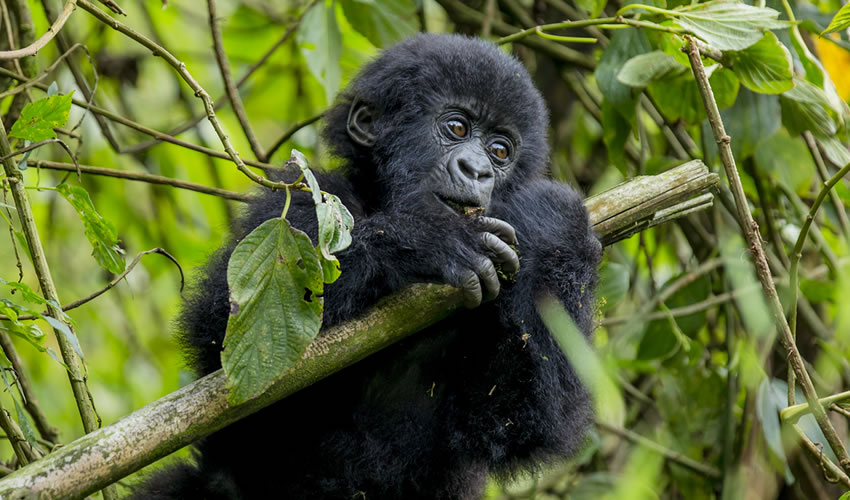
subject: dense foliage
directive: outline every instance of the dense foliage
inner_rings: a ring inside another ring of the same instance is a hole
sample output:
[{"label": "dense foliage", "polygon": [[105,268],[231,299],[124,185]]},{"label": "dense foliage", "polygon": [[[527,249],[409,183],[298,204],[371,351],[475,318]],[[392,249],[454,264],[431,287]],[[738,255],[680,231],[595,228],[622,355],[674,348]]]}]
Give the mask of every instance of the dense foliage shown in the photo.
[{"label": "dense foliage", "polygon": [[[0,0],[0,108],[6,133],[0,134],[0,227],[0,338],[2,374],[0,476],[103,424],[108,424],[189,382],[169,324],[180,304],[181,278],[217,248],[253,184],[271,184],[256,167],[283,165],[296,148],[313,164],[332,169],[337,163],[319,143],[321,116],[345,82],[380,49],[417,31],[460,32],[491,39],[523,60],[547,100],[551,115],[552,175],[593,195],[634,176],[657,174],[692,159],[701,159],[722,178],[709,208],[703,198],[690,213],[608,247],[600,284],[595,353],[571,336],[559,310],[545,309],[547,320],[595,394],[598,424],[584,453],[573,462],[546,466],[537,476],[489,487],[491,498],[836,498],[850,489],[847,438],[850,392],[850,233],[850,187],[846,180],[850,115],[850,8],[835,0],[688,3],[680,0],[652,0],[639,5],[598,0],[353,0],[158,2],[103,1],[127,17],[83,0],[62,2],[75,10],[67,17],[57,0]],[[291,184],[290,189],[312,189],[325,233],[317,249],[290,231],[280,219],[245,240],[243,266],[264,266],[254,253],[270,240],[279,242],[271,251],[300,251],[310,261],[310,277],[282,268],[268,271],[317,293],[337,276],[333,254],[347,246],[348,213],[305,172],[305,181]],[[294,325],[274,324],[292,335],[279,343],[286,368],[298,358],[318,330],[321,308],[314,306]],[[268,387],[277,371],[231,364],[231,381],[248,395]],[[243,280],[233,286],[240,302],[288,307],[286,293],[270,296],[264,284]],[[58,308],[106,287],[106,293],[64,313]],[[37,56],[10,51],[39,43]],[[812,397],[823,398],[823,411],[808,411]],[[244,333],[243,349],[256,348],[251,332]],[[67,18],[59,30],[47,31],[56,19]],[[715,102],[726,134],[711,109]]]}]

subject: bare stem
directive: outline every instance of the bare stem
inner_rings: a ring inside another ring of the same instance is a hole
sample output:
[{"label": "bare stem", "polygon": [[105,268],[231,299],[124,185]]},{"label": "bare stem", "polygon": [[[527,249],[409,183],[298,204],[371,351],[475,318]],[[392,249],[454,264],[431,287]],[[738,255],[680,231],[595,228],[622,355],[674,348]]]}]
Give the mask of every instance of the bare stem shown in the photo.
[{"label": "bare stem", "polygon": [[731,139],[726,133],[696,44],[690,36],[684,36],[687,41],[688,54],[695,78],[707,112],[708,117],[730,185],[735,203],[736,212],[752,254],[757,274],[777,327],[780,332],[779,339],[786,351],[789,362],[797,376],[804,394],[812,409],[812,413],[843,468],[850,469],[850,458],[841,440],[818,400],[818,396],[798,349],[777,294],[775,286],[762,245],[758,227],[751,214],[730,146]]},{"label": "bare stem", "polygon": [[220,24],[217,15],[216,4],[215,0],[207,0],[209,16],[209,23],[212,34],[216,59],[220,70],[225,87],[226,93],[230,101],[234,112],[240,124],[254,154],[257,159],[261,160],[266,157],[253,131],[244,108],[241,98],[232,78],[229,65],[223,43]]},{"label": "bare stem", "polygon": [[62,11],[46,33],[33,43],[21,49],[5,51],[0,51],[0,60],[5,60],[18,59],[34,55],[51,41],[62,28],[76,7],[77,0],[67,0]]}]

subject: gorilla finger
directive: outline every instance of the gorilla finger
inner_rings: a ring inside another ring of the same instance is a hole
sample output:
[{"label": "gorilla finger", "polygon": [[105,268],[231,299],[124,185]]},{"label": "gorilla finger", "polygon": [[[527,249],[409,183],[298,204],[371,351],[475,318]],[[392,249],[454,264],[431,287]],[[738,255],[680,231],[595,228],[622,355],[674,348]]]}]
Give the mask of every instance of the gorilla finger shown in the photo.
[{"label": "gorilla finger", "polygon": [[493,260],[502,266],[502,270],[509,275],[516,274],[519,270],[520,265],[518,256],[515,250],[492,233],[482,233],[481,238],[483,243],[486,248],[492,255]]},{"label": "gorilla finger", "polygon": [[476,273],[478,277],[482,290],[482,300],[485,302],[496,298],[500,290],[500,285],[498,275],[495,267],[492,261],[488,258],[482,257],[476,269]]},{"label": "gorilla finger", "polygon": [[480,281],[478,275],[471,271],[467,271],[461,276],[460,283],[460,287],[462,291],[464,306],[470,309],[477,307],[482,303],[482,290]]},{"label": "gorilla finger", "polygon": [[483,230],[496,235],[509,245],[517,245],[518,242],[514,228],[506,222],[492,217],[479,217],[477,220]]}]

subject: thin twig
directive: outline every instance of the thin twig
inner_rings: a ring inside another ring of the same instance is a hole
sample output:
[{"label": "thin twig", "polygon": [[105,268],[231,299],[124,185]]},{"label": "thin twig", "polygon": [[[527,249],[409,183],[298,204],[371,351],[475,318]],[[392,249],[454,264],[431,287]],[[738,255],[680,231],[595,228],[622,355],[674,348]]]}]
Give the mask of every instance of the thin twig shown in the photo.
[{"label": "thin twig", "polygon": [[3,332],[0,335],[0,346],[14,369],[18,387],[22,396],[24,406],[32,418],[42,438],[53,445],[59,442],[59,436],[58,429],[50,424],[46,415],[39,404],[33,388],[24,368],[23,362],[18,354],[13,342],[7,333]]},{"label": "thin twig", "polygon": [[[316,4],[318,0],[311,0],[304,10],[299,16],[287,29],[280,39],[267,50],[263,55],[240,79],[236,84],[237,89],[241,88],[254,73],[267,62],[270,57],[285,43],[289,40],[300,24],[305,14]],[[183,124],[176,127],[166,134],[170,136],[176,136],[194,127],[202,120],[207,117],[205,113],[200,113]],[[155,138],[154,140],[143,142],[137,144],[123,149],[122,153],[133,154],[155,146],[163,141]],[[218,110],[228,101],[224,95],[215,101],[214,110]],[[271,153],[267,153],[268,158]]]},{"label": "thin twig", "polygon": [[[24,184],[22,173],[14,162],[9,158],[2,162],[10,186],[20,222],[30,250],[31,258],[43,297],[48,300],[48,315],[64,323],[70,329],[65,320],[63,312],[57,307],[60,302],[34,218]],[[84,367],[72,344],[71,340],[54,327],[54,333],[64,362],[84,428],[87,433],[96,430],[99,425],[99,419],[94,409],[94,405],[86,383]],[[7,156],[11,151],[4,127],[0,124],[0,155]]]},{"label": "thin twig", "polygon": [[[180,274],[180,282],[181,280],[180,291],[182,292],[184,285],[184,276],[182,268],[177,260],[169,253],[160,247],[138,253],[133,261],[127,266],[123,272],[115,277],[105,286],[99,290],[85,297],[61,306],[62,311],[72,310],[93,300],[114,287],[129,274],[140,261],[143,256],[154,253],[162,255],[172,261],[177,267]],[[38,319],[33,315],[20,315],[17,319],[21,321]],[[8,316],[0,315],[0,320],[8,320]]]},{"label": "thin twig", "polygon": [[36,460],[41,457],[40,453],[31,446],[27,441],[18,425],[14,421],[6,410],[0,407],[0,427],[5,432],[20,463],[24,465]]},{"label": "thin twig", "polygon": [[[82,93],[85,103],[84,109],[87,111],[95,104],[94,97],[99,82],[99,78],[96,67],[87,51],[86,55],[91,67],[94,81],[90,87],[80,66],[73,58],[66,59],[66,63],[74,78],[75,83]],[[104,137],[114,151],[120,151],[120,146],[111,129],[107,120],[102,116],[95,114],[94,117]],[[57,33],[56,39],[57,45],[61,51],[67,51],[72,44],[69,37],[65,31]],[[41,3],[48,20],[54,21],[58,16],[51,0],[41,0]],[[72,131],[80,126],[85,116],[85,112],[77,124],[73,126]]]},{"label": "thin twig", "polygon": [[850,459],[843,443],[819,402],[817,393],[795,343],[789,324],[786,320],[767,261],[756,222],[752,218],[730,145],[731,139],[726,133],[697,46],[690,36],[684,36],[687,42],[688,54],[695,78],[706,109],[709,120],[730,185],[734,199],[738,218],[753,256],[755,268],[777,327],[780,332],[779,339],[786,351],[789,362],[794,370],[817,422],[843,468],[850,469]]},{"label": "thin twig", "polygon": [[796,424],[792,426],[804,446],[803,447],[812,458],[817,461],[823,472],[825,478],[831,482],[839,482],[847,488],[850,488],[850,478],[847,474],[824,455],[822,448],[810,440],[803,430]]},{"label": "thin twig", "polygon": [[21,49],[5,51],[0,51],[0,60],[4,60],[17,59],[34,55],[42,48],[50,42],[62,28],[76,7],[77,0],[67,0],[62,11],[56,20],[40,38],[33,43]]},{"label": "thin twig", "polygon": [[141,172],[132,172],[86,165],[75,166],[71,164],[44,160],[40,160],[32,163],[35,167],[64,171],[78,171],[88,174],[138,181],[153,184],[165,185],[242,202],[247,202],[252,199],[252,195],[213,187],[158,175]]},{"label": "thin twig", "polygon": [[209,15],[209,23],[212,34],[214,51],[218,65],[225,87],[226,93],[230,101],[234,112],[238,120],[254,154],[257,159],[262,161],[266,156],[253,131],[244,108],[241,98],[232,78],[229,65],[222,38],[221,29],[217,13],[215,0],[207,0],[208,11]]},{"label": "thin twig", "polygon": [[744,294],[753,292],[756,288],[755,284],[753,287],[747,287],[712,296],[702,301],[685,306],[675,308],[664,311],[658,311],[646,314],[633,315],[629,315],[602,319],[598,325],[608,327],[624,323],[641,322],[645,322],[672,317],[678,317],[685,316],[706,310],[718,305],[726,303]]},{"label": "thin twig", "polygon": [[[821,182],[826,182],[830,177],[816,140],[811,132],[805,131],[803,135],[816,166],[816,171]],[[846,213],[844,205],[840,197],[836,191],[830,191],[829,196],[834,208],[840,225],[844,234],[845,241],[850,245],[850,222]]]},{"label": "thin twig", "polygon": [[600,429],[626,439],[662,455],[665,459],[683,466],[712,480],[718,480],[722,478],[722,472],[714,467],[702,463],[688,457],[678,452],[665,447],[657,443],[630,430],[618,427],[600,421],[596,421],[596,426]]},{"label": "thin twig", "polygon": [[307,186],[295,185],[290,185],[284,182],[277,182],[271,181],[249,169],[238,153],[237,153],[220,123],[215,113],[212,100],[209,95],[186,69],[186,65],[165,49],[146,37],[102,12],[86,0],[78,0],[79,5],[85,10],[102,22],[142,45],[164,59],[167,63],[173,67],[194,92],[196,96],[202,100],[206,109],[207,117],[213,127],[230,159],[235,163],[239,171],[256,183],[272,189],[285,189],[290,188],[303,189]]},{"label": "thin twig", "polygon": [[62,54],[48,67],[39,75],[27,81],[26,82],[0,94],[0,99],[17,94],[33,86],[54,71],[57,65],[67,57],[75,50],[81,48],[87,51],[84,45],[76,43]]},{"label": "thin twig", "polygon": [[299,122],[297,122],[290,126],[259,161],[268,162],[272,155],[287,141],[297,132],[307,126],[321,119],[324,115],[324,111],[311,117]]},{"label": "thin twig", "polygon": [[[233,160],[227,153],[200,146],[174,137],[141,124],[93,104],[88,106],[87,103],[78,99],[72,99],[72,103],[77,106],[85,108],[88,107],[90,111],[96,115],[100,116],[160,140],[166,142],[217,158],[228,160]],[[249,166],[266,170],[280,170],[280,166],[249,160],[242,161]],[[0,67],[0,75],[10,77],[22,81],[26,81],[26,79],[4,68]],[[47,90],[47,86],[40,83],[36,83],[35,87],[45,91]],[[118,153],[123,153],[127,151],[118,149]]]}]

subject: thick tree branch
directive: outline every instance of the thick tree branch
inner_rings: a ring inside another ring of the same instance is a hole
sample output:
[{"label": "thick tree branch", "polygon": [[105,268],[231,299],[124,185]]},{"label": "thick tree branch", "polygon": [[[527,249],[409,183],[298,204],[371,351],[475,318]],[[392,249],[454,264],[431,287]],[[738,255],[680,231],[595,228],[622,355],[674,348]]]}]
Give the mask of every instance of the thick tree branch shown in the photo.
[{"label": "thick tree branch", "polygon": [[[415,285],[386,298],[362,317],[323,331],[310,347],[298,365],[258,398],[237,406],[227,404],[224,373],[220,370],[154,402],[114,423],[56,450],[46,457],[0,480],[0,498],[15,498],[33,495],[54,499],[78,498],[95,491],[196,440],[220,429],[442,319],[462,305],[461,291],[446,285]],[[644,220],[652,220],[656,211],[682,203],[682,190],[695,194],[717,181],[700,162],[691,162],[653,178],[645,177],[621,185],[586,202],[592,219],[602,239],[612,232],[623,234],[625,230]],[[659,196],[666,197],[664,202],[652,201]]]}]

